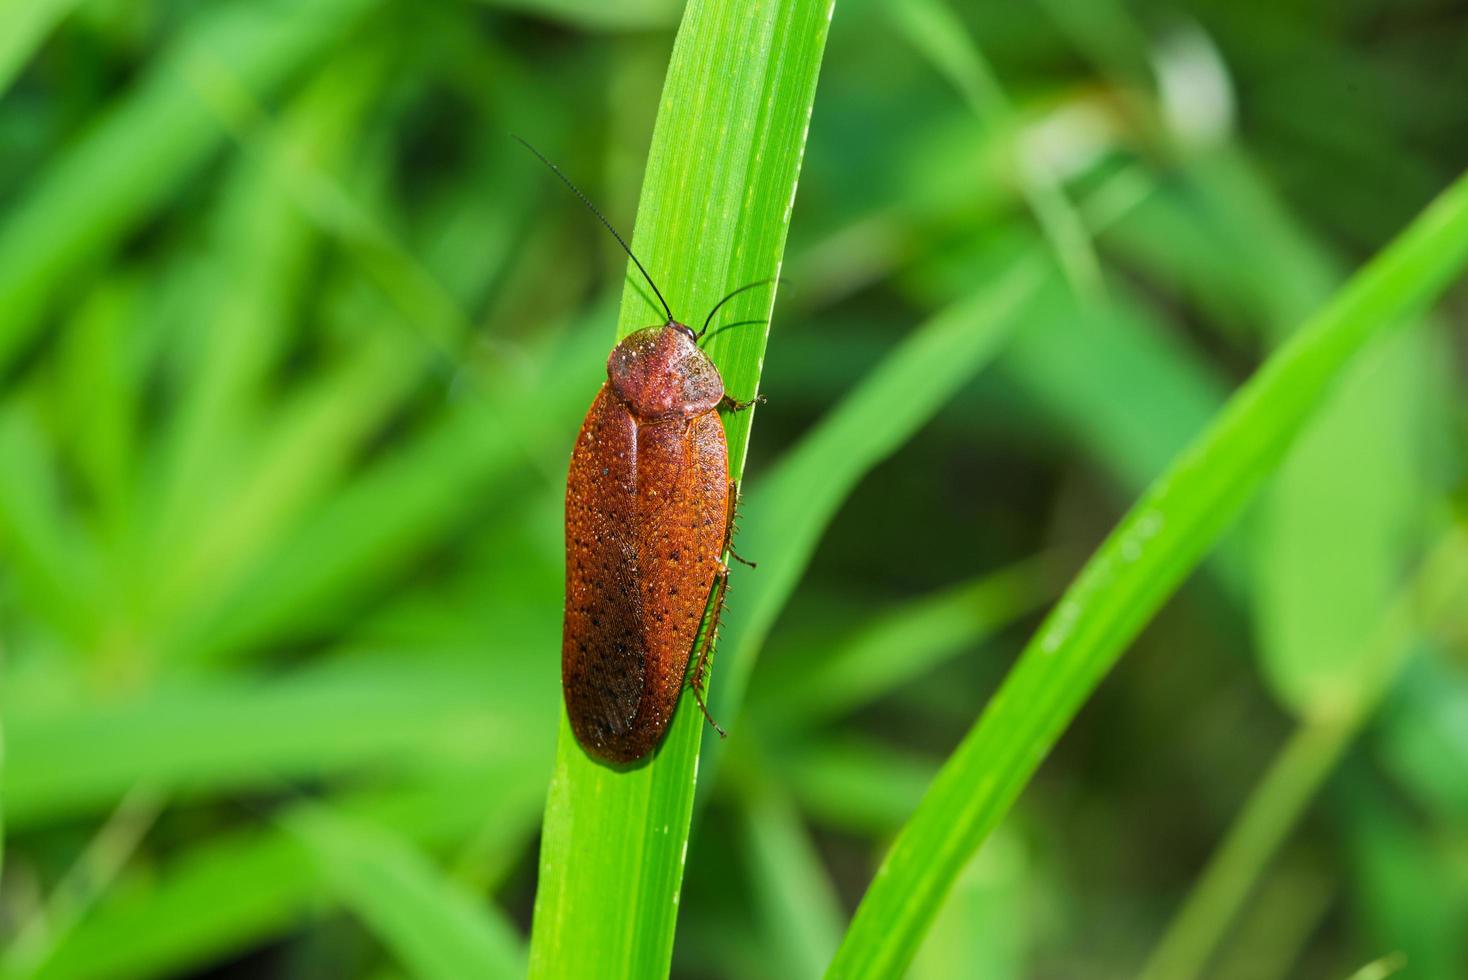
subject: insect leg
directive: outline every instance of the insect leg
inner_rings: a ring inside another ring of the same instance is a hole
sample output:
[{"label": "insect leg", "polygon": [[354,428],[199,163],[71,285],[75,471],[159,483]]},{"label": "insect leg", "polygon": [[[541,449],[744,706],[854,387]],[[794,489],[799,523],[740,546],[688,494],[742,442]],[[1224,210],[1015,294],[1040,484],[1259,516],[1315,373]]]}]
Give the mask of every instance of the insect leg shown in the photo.
[{"label": "insect leg", "polygon": [[757,395],[752,399],[745,401],[736,399],[726,393],[718,405],[718,409],[734,412],[746,410],[758,403],[764,403],[766,400],[763,395]]},{"label": "insect leg", "polygon": [[714,720],[707,707],[703,692],[704,675],[711,656],[728,587],[728,567],[721,564],[715,588],[713,613],[703,639],[690,684],[697,703],[709,724],[717,731],[721,738],[727,737],[725,730]]},{"label": "insect leg", "polygon": [[739,498],[739,486],[737,482],[731,481],[729,486],[728,501],[728,509],[726,519],[726,531],[724,548],[734,559],[752,568],[758,567],[756,562],[746,559],[736,552],[731,541],[735,530],[736,514]]}]

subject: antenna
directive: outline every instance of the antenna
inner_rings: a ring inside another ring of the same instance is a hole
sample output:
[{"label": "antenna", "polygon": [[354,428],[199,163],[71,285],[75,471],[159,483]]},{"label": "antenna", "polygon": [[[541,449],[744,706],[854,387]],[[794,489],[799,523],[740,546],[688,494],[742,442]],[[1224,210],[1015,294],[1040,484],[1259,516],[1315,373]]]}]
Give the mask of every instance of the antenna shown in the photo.
[{"label": "antenna", "polygon": [[[695,338],[700,340],[704,335],[714,315],[720,307],[734,297],[748,290],[764,285],[777,282],[788,284],[789,280],[782,277],[773,277],[752,282],[737,288],[718,301],[710,311],[702,327]],[[745,323],[754,321],[741,321]]]},{"label": "antenna", "polygon": [[616,240],[637,267],[663,306],[669,323],[676,322],[669,306],[662,294],[643,265],[620,235],[606,218],[570,179],[553,163],[528,142],[516,134],[510,133],[511,137],[521,144],[535,156],[559,178],[603,224]]},{"label": "antenna", "polygon": [[767,319],[749,319],[722,324],[707,335],[710,339],[719,333],[739,326],[757,324],[767,324],[771,321]]}]

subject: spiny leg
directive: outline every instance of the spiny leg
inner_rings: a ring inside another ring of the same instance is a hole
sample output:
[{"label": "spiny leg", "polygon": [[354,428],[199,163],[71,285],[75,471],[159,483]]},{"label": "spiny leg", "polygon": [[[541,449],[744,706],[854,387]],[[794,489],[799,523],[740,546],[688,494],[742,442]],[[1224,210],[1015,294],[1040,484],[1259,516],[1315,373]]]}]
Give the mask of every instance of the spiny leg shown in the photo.
[{"label": "spiny leg", "polygon": [[747,410],[756,404],[762,404],[766,400],[763,395],[757,395],[752,399],[745,401],[736,399],[726,393],[719,403],[718,409],[736,412]]},{"label": "spiny leg", "polygon": [[714,719],[709,711],[704,698],[703,687],[705,672],[710,660],[728,588],[728,568],[721,563],[714,592],[714,601],[713,612],[703,639],[690,683],[696,701],[707,721],[722,738],[727,737],[727,733]]},{"label": "spiny leg", "polygon": [[[714,592],[714,609],[696,661],[690,682],[696,701],[708,722],[722,737],[726,737],[726,733],[713,718],[707,707],[703,694],[703,684],[725,605],[728,590],[729,568],[721,562]],[[721,552],[726,551],[737,560],[753,568],[757,565],[734,552],[732,543],[739,492],[739,482],[730,481],[724,540]]]},{"label": "spiny leg", "polygon": [[734,559],[751,568],[757,568],[757,562],[746,559],[737,553],[732,544],[732,540],[736,527],[737,509],[739,498],[739,483],[732,480],[729,485],[724,548]]}]

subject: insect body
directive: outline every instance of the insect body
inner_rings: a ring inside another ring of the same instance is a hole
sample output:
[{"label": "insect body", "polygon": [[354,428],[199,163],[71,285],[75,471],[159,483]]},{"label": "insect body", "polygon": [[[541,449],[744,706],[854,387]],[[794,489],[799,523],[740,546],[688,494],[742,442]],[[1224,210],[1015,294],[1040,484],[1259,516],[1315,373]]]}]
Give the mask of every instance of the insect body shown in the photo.
[{"label": "insect body", "polygon": [[[563,685],[570,724],[579,742],[592,754],[612,762],[633,762],[660,743],[678,700],[709,594],[717,581],[716,611],[727,583],[727,569],[720,559],[728,543],[731,494],[725,433],[716,408],[726,401],[720,374],[685,325],[672,321],[632,333],[614,348],[608,362],[608,378],[591,406],[572,454],[566,500],[567,585],[562,656]],[[695,684],[699,683],[713,631],[712,624],[701,650]]]},{"label": "insect body", "polygon": [[719,307],[739,293],[775,280],[762,280],[736,289],[717,303],[698,332],[675,319],[661,292],[622,238],[559,169],[521,139],[597,215],[641,272],[666,312],[665,324],[633,332],[616,345],[607,362],[607,378],[586,416],[571,457],[566,500],[567,573],[562,652],[563,691],[571,729],[587,753],[614,764],[637,761],[661,743],[676,706],[712,589],[713,612],[691,680],[696,699],[712,725],[702,694],[702,683],[727,586],[728,570],[721,557],[727,551],[737,490],[729,481],[727,444],[718,409],[741,410],[752,404],[728,398],[716,365],[698,346]]}]

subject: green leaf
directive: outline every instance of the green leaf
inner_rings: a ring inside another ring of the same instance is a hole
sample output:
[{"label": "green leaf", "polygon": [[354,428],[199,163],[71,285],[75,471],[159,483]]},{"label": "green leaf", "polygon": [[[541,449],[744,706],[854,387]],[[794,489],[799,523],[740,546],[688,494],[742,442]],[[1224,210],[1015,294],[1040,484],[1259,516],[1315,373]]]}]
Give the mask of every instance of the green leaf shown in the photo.
[{"label": "green leaf", "polygon": [[[686,10],[667,74],[632,245],[676,313],[695,322],[731,289],[779,273],[831,10],[828,0],[753,5],[725,0],[695,0]],[[659,977],[668,971],[693,800],[702,718],[686,694],[662,746],[650,761],[626,771],[615,771],[589,758],[572,737],[562,710],[556,763],[546,811],[531,949],[532,977]],[[731,394],[745,400],[756,394],[768,328],[747,326],[713,334],[707,346]],[[629,278],[616,336],[662,320],[662,311],[644,297],[645,284]],[[770,317],[774,287],[747,291],[723,308],[721,322]],[[741,476],[752,411],[727,419],[731,476]]]},{"label": "green leaf", "polygon": [[426,857],[404,839],[362,821],[351,819],[323,805],[298,806],[284,823],[307,844],[342,904],[351,909],[377,934],[414,976],[426,980],[460,980],[464,978],[513,978],[525,975],[524,954],[518,937],[503,916],[440,872]]},{"label": "green leaf", "polygon": [[943,768],[918,811],[896,840],[862,903],[828,975],[835,977],[891,976],[905,969],[960,869],[1002,817],[1081,704],[1134,637],[1219,536],[1261,481],[1277,466],[1288,445],[1355,355],[1393,324],[1432,300],[1468,260],[1468,178],[1460,178],[1385,250],[1369,264],[1235,395],[1211,427],[1159,478],[1105,542],[1046,621],[964,741]]}]

